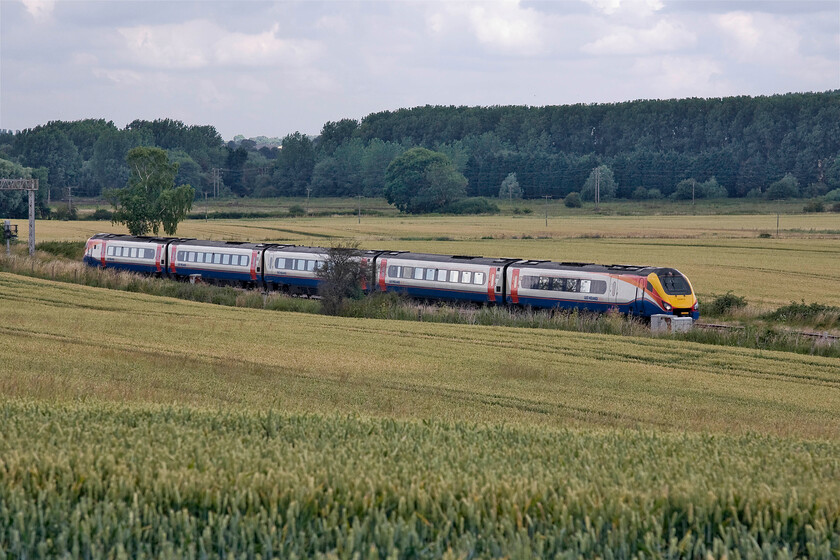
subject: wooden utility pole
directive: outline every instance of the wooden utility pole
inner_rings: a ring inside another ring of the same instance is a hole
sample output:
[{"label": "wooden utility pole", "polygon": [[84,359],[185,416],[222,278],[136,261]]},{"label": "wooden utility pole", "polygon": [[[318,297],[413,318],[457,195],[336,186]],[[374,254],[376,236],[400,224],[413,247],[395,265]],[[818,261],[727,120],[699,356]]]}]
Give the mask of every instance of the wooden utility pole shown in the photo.
[{"label": "wooden utility pole", "polygon": [[545,226],[547,229],[548,225],[548,201],[553,197],[550,195],[542,195],[545,200]]},{"label": "wooden utility pole", "polygon": [[307,216],[310,212],[310,199],[311,187],[307,186],[306,188],[307,196],[306,210]]},{"label": "wooden utility pole", "polygon": [[358,224],[362,223],[361,222],[361,200],[363,197],[363,195],[357,195],[358,201]]},{"label": "wooden utility pole", "polygon": [[29,252],[30,256],[34,256],[35,248],[35,194],[38,191],[39,183],[38,179],[0,179],[0,190],[24,190],[28,192],[29,230]]},{"label": "wooden utility pole", "polygon": [[599,211],[600,193],[600,167],[596,167],[595,172],[595,212]]}]

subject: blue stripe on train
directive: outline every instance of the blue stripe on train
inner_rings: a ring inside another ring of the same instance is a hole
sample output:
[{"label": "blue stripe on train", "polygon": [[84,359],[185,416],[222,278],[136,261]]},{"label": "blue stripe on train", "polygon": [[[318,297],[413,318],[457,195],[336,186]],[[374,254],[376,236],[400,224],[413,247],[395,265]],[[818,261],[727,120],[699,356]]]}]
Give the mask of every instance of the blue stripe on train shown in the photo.
[{"label": "blue stripe on train", "polygon": [[265,282],[293,286],[297,286],[311,288],[317,288],[321,282],[319,278],[300,277],[283,275],[265,274],[264,278]]},{"label": "blue stripe on train", "polygon": [[485,302],[489,301],[487,292],[470,292],[458,290],[435,289],[431,288],[423,288],[401,285],[386,284],[386,292],[402,293],[412,297],[423,298],[448,299],[464,301]]},{"label": "blue stripe on train", "polygon": [[197,268],[184,267],[176,266],[176,274],[182,276],[195,275],[199,275],[203,278],[240,281],[247,282],[252,282],[250,270],[248,272],[236,271],[225,271]]}]

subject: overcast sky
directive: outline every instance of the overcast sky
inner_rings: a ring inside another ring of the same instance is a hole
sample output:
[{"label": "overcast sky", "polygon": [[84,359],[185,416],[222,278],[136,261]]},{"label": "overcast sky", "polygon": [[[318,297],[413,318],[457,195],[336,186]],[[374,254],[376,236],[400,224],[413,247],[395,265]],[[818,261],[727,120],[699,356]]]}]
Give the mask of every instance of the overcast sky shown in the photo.
[{"label": "overcast sky", "polygon": [[317,135],[324,123],[349,117],[359,119],[372,112],[422,105],[548,105],[652,99],[767,94],[840,89],[840,0],[788,1],[555,0],[549,1],[309,1],[301,2],[0,0],[0,128],[17,130],[59,119],[104,118],[121,127],[135,119],[175,118],[190,124],[211,124],[228,140],[237,134],[279,136],[296,131]]}]

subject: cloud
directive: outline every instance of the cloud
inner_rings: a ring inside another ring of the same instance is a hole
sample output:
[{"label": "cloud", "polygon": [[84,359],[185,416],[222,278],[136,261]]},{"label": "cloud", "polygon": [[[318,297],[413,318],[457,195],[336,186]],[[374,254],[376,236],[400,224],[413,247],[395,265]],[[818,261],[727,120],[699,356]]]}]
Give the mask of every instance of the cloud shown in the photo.
[{"label": "cloud", "polygon": [[53,11],[55,6],[55,0],[21,0],[29,14],[36,20],[43,20],[49,18]]},{"label": "cloud", "polygon": [[660,0],[585,0],[583,1],[592,6],[597,10],[609,16],[616,15],[620,15],[624,16],[632,14],[641,15],[646,15],[661,10],[665,4]]},{"label": "cloud", "polygon": [[692,56],[682,57],[667,55],[640,58],[636,60],[630,71],[636,84],[646,84],[647,93],[644,97],[665,98],[692,96],[720,96],[726,89],[723,78],[724,72],[719,62],[707,56]]},{"label": "cloud", "polygon": [[678,22],[663,19],[657,22],[653,27],[646,29],[638,29],[622,26],[616,27],[607,35],[583,46],[581,50],[586,53],[594,55],[640,55],[661,52],[669,52],[692,46],[696,43],[696,35]]},{"label": "cloud", "polygon": [[716,21],[719,28],[731,40],[732,52],[739,60],[774,64],[797,56],[799,49],[800,37],[791,23],[777,16],[762,14],[754,14],[742,12],[730,12],[717,17]]},{"label": "cloud", "polygon": [[291,40],[278,37],[279,27],[276,23],[269,31],[253,34],[228,31],[214,23],[204,20],[194,20],[183,23],[153,26],[147,25],[119,28],[119,33],[123,38],[131,56],[138,64],[154,68],[175,69],[195,69],[220,66],[235,66],[256,67],[283,64],[300,65],[308,63],[321,54],[322,50],[318,42],[307,40]]},{"label": "cloud", "polygon": [[529,8],[523,8],[518,0],[505,0],[501,1],[476,3],[450,3],[441,11],[436,11],[427,17],[427,28],[435,34],[453,33],[460,34],[465,27],[479,43],[491,51],[511,54],[528,55],[538,54],[544,50],[544,32],[539,13]]}]

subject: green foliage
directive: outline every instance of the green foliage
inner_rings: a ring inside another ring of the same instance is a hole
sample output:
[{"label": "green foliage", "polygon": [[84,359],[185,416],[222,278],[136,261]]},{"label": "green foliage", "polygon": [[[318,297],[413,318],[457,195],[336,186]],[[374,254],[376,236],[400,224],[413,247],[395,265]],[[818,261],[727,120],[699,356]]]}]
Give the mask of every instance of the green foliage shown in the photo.
[{"label": "green foliage", "polygon": [[325,314],[332,315],[340,314],[348,299],[359,299],[363,297],[362,283],[366,275],[369,276],[369,271],[362,268],[359,255],[358,242],[336,244],[327,250],[327,257],[323,266],[317,269],[316,274],[321,281],[318,287],[318,293],[321,297],[322,310]]},{"label": "green foliage", "polygon": [[298,204],[294,204],[289,207],[288,211],[288,215],[294,217],[298,217],[306,215],[306,209],[302,206]]},{"label": "green foliage", "polygon": [[694,199],[709,198],[723,198],[727,197],[727,191],[717,181],[716,177],[712,177],[704,182],[697,182],[694,178],[685,179],[676,184],[675,191],[671,194],[671,198],[679,200],[691,200],[693,195]]},{"label": "green foliage", "polygon": [[711,302],[704,303],[702,307],[702,312],[704,315],[719,316],[723,316],[728,314],[735,310],[741,309],[747,307],[747,299],[743,296],[735,296],[731,290],[725,294],[721,295],[713,294]]},{"label": "green foliage", "polygon": [[76,207],[69,207],[64,204],[60,204],[51,213],[51,219],[66,221],[74,221],[78,219],[78,212]]},{"label": "green foliage", "polygon": [[767,319],[795,324],[801,324],[812,325],[821,328],[836,328],[840,327],[840,307],[821,304],[816,302],[807,304],[803,301],[799,303],[791,302],[789,305],[783,306],[765,315]]},{"label": "green foliage", "polygon": [[582,188],[579,194],[583,200],[594,201],[596,196],[596,186],[598,191],[600,200],[603,201],[609,200],[615,197],[618,186],[615,180],[613,172],[607,165],[600,165],[592,170]]},{"label": "green foliage", "polygon": [[423,148],[413,148],[394,159],[388,167],[386,175],[385,195],[388,202],[395,205],[401,212],[414,213],[423,213],[439,211],[451,203],[464,197],[467,181],[454,167],[446,155]]},{"label": "green foliage", "polygon": [[509,173],[502,182],[499,191],[499,198],[502,199],[514,199],[512,198],[521,199],[522,197],[522,190],[516,176],[516,173]]},{"label": "green foliage", "polygon": [[195,192],[190,185],[174,186],[178,165],[169,162],[166,152],[159,148],[138,147],[129,151],[126,159],[131,171],[127,187],[112,192],[116,210],[112,218],[113,223],[124,223],[132,235],[144,235],[150,232],[157,234],[162,225],[165,233],[172,235],[176,233],[178,223],[184,219],[191,208]]},{"label": "green foliage", "polygon": [[787,173],[783,178],[772,183],[768,188],[765,194],[768,199],[773,200],[777,200],[789,198],[796,198],[800,196],[799,182],[791,173]]},{"label": "green foliage", "polygon": [[823,197],[825,201],[830,202],[840,202],[840,187],[829,192]]},{"label": "green foliage", "polygon": [[450,203],[441,209],[441,213],[449,214],[464,215],[489,214],[496,214],[500,212],[499,207],[493,202],[481,197],[467,198]]},{"label": "green foliage", "polygon": [[565,197],[564,201],[564,205],[569,208],[582,208],[582,199],[580,194],[576,192],[571,192]]},{"label": "green foliage", "polygon": [[81,260],[84,254],[85,246],[85,242],[55,241],[40,242],[36,246],[36,250],[41,251],[60,257],[72,260]]},{"label": "green foliage", "polygon": [[113,212],[103,208],[97,208],[94,212],[89,215],[86,219],[97,221],[112,220],[113,218]]},{"label": "green foliage", "polygon": [[803,211],[807,213],[817,213],[825,211],[825,205],[823,201],[819,200],[812,200],[807,203],[803,206]]}]

